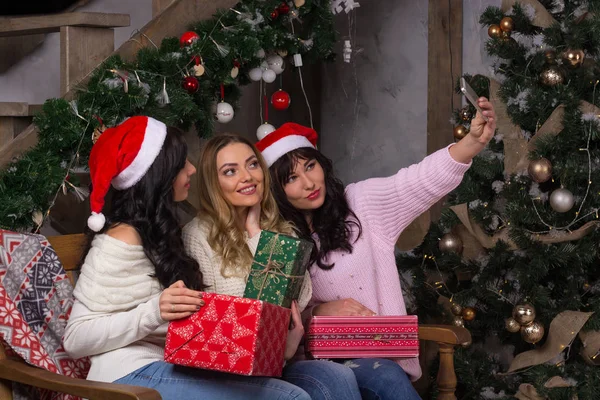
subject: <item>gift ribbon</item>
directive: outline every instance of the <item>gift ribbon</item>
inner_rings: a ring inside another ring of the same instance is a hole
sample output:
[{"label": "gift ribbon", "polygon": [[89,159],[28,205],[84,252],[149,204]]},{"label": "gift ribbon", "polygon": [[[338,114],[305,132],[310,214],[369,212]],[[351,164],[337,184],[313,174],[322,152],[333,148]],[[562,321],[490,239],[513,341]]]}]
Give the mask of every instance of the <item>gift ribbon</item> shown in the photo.
[{"label": "gift ribbon", "polygon": [[275,284],[280,282],[279,276],[289,279],[294,280],[305,277],[304,276],[292,275],[286,274],[283,270],[283,264],[277,261],[271,259],[277,242],[280,234],[275,234],[275,237],[271,241],[272,245],[269,251],[269,255],[266,265],[255,261],[253,262],[258,265],[263,267],[263,269],[259,271],[255,270],[251,271],[250,275],[259,277],[264,274],[264,278],[259,289],[257,297],[259,300],[270,274]]}]

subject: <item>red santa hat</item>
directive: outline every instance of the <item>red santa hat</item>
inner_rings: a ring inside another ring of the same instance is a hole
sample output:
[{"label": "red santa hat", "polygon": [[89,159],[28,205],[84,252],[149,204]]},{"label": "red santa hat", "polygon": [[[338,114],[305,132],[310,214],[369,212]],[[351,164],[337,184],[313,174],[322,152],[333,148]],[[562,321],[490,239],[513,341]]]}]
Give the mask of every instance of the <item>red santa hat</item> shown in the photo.
[{"label": "red santa hat", "polygon": [[256,143],[256,146],[263,156],[268,166],[272,166],[280,157],[291,151],[301,148],[316,148],[317,141],[318,137],[317,133],[314,129],[297,124],[288,122],[284,124],[279,128],[272,132]]},{"label": "red santa hat", "polygon": [[89,166],[92,189],[90,197],[90,204],[92,213],[87,222],[89,228],[96,232],[100,231],[105,225],[105,217],[102,213],[106,195],[111,184],[116,190],[123,190],[134,186],[146,173],[158,155],[162,148],[167,133],[167,129],[165,124],[152,118],[144,116],[135,116],[125,120],[122,124],[104,131],[92,148],[89,160]]}]

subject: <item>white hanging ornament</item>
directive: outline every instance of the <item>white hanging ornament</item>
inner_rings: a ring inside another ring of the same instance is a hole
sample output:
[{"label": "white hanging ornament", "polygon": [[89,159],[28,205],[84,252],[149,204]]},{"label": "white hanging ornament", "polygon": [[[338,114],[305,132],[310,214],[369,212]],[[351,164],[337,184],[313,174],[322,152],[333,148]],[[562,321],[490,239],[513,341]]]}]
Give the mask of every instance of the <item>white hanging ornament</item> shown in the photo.
[{"label": "white hanging ornament", "polygon": [[271,83],[275,81],[276,79],[276,74],[273,70],[269,69],[267,69],[263,71],[262,76],[263,81],[264,81],[267,83]]},{"label": "white hanging ornament", "polygon": [[265,122],[265,123],[259,126],[257,130],[257,136],[258,140],[262,140],[265,137],[272,132],[276,130],[275,127],[267,122]]},{"label": "white hanging ornament", "polygon": [[230,122],[233,118],[234,116],[234,112],[233,108],[230,104],[223,101],[222,101],[218,103],[216,111],[216,116],[217,120],[221,123],[226,123]]},{"label": "white hanging ornament", "polygon": [[239,68],[236,66],[234,66],[231,71],[230,74],[231,78],[236,79],[239,73]]},{"label": "white hanging ornament", "polygon": [[251,80],[256,82],[261,80],[263,76],[263,71],[262,69],[257,67],[258,68],[254,68],[249,71],[249,76]]},{"label": "white hanging ornament", "polygon": [[574,197],[572,193],[568,190],[564,188],[559,188],[552,192],[550,196],[550,204],[553,209],[557,212],[561,213],[568,212],[573,207],[574,203]]},{"label": "white hanging ornament", "polygon": [[282,57],[278,55],[272,55],[267,58],[267,60],[268,68],[275,72],[276,74],[280,74],[284,71],[285,67],[285,63]]},{"label": "white hanging ornament", "polygon": [[201,64],[197,65],[194,65],[193,67],[194,75],[197,76],[201,76],[205,73],[205,69],[203,65]]},{"label": "white hanging ornament", "polygon": [[344,62],[349,63],[350,63],[351,56],[352,52],[351,44],[350,40],[346,40],[344,41],[343,54],[343,58]]},{"label": "white hanging ornament", "polygon": [[266,54],[264,49],[260,48],[262,49],[257,50],[256,54],[254,55],[258,58],[264,58]]}]

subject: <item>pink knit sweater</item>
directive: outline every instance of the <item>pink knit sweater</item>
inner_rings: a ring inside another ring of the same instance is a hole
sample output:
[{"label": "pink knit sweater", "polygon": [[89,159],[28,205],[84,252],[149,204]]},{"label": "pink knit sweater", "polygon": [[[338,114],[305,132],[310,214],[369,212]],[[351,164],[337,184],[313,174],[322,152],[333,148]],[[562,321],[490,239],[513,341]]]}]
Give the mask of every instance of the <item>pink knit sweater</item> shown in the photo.
[{"label": "pink knit sweater", "polygon": [[[428,156],[419,163],[403,169],[393,176],[385,178],[373,178],[347,186],[346,195],[350,206],[360,220],[362,227],[362,235],[358,241],[354,243],[352,254],[336,251],[329,254],[327,262],[336,264],[331,270],[322,270],[315,264],[310,267],[313,289],[312,305],[351,297],[381,315],[407,315],[395,259],[394,246],[401,232],[417,217],[445,195],[457,187],[470,164],[463,164],[455,161],[450,155],[447,147]],[[405,359],[397,361],[413,380],[419,379],[421,372],[418,359]]]}]

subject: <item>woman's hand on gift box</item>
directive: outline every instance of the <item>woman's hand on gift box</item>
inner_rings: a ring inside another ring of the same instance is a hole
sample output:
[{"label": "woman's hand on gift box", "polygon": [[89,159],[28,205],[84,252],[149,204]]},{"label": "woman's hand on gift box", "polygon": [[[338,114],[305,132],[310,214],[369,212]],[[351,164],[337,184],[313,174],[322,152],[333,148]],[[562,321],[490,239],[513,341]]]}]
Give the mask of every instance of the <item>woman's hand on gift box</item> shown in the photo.
[{"label": "woman's hand on gift box", "polygon": [[293,300],[291,308],[292,326],[288,333],[286,344],[285,355],[284,353],[285,360],[290,360],[294,356],[301,341],[304,335],[304,328],[302,322],[301,315],[296,300]]},{"label": "woman's hand on gift box", "polygon": [[320,304],[313,309],[313,315],[316,316],[373,316],[377,314],[357,301],[351,298],[347,298],[339,300]]},{"label": "woman's hand on gift box", "polygon": [[165,321],[175,320],[187,317],[199,310],[205,303],[202,297],[202,293],[198,291],[192,290],[187,288],[182,280],[179,280],[163,291],[160,297],[159,302],[160,316]]}]

